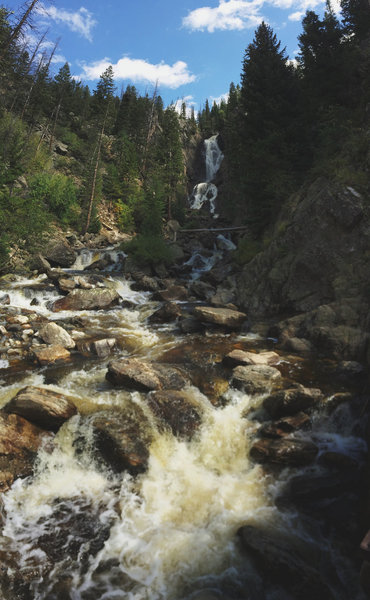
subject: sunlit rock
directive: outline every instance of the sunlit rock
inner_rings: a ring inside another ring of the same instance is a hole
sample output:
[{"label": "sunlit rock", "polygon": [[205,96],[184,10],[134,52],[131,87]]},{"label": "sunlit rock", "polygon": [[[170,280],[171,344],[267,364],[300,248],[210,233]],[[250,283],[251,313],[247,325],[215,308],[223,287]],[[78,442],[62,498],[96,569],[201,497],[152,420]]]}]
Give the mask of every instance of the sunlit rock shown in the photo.
[{"label": "sunlit rock", "polygon": [[67,310],[71,310],[75,311],[80,310],[97,310],[107,308],[119,301],[119,295],[114,289],[108,288],[97,288],[95,289],[78,289],[73,291],[66,296],[57,300],[52,304],[51,309],[55,312]]},{"label": "sunlit rock", "polygon": [[267,392],[273,383],[276,383],[280,381],[282,377],[280,371],[274,367],[263,365],[250,365],[248,366],[239,366],[234,368],[231,383],[231,385],[246,392],[251,394]]},{"label": "sunlit rock", "polygon": [[6,413],[14,413],[24,418],[38,426],[46,430],[57,431],[63,423],[77,413],[76,407],[71,399],[60,393],[55,392],[49,389],[32,386],[28,386],[18,392],[16,396],[3,408]]},{"label": "sunlit rock", "polygon": [[195,307],[194,311],[194,316],[207,323],[223,326],[230,328],[240,328],[247,319],[247,315],[244,313],[224,308],[208,307]]},{"label": "sunlit rock", "polygon": [[65,348],[75,348],[75,342],[64,328],[53,322],[48,323],[39,330],[39,335],[42,340],[46,343],[52,345],[59,345]]}]

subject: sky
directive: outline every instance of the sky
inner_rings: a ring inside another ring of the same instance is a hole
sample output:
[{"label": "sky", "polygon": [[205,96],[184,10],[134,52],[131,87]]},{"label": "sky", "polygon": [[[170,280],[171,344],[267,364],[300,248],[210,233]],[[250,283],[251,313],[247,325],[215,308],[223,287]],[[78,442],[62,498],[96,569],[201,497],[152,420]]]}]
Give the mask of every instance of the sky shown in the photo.
[{"label": "sky", "polygon": [[[156,84],[165,104],[185,101],[188,107],[201,108],[207,99],[218,102],[228,91],[231,82],[239,83],[243,57],[246,48],[253,39],[256,27],[263,20],[271,26],[291,59],[295,58],[298,48],[297,37],[301,31],[301,19],[307,9],[313,9],[321,15],[325,3],[321,0],[83,0],[42,0],[34,13],[31,37],[48,30],[46,49],[60,39],[52,64],[55,74],[67,60],[73,76],[94,88],[99,77],[110,63],[114,69],[117,95],[129,84],[136,86],[140,93],[152,95]],[[6,0],[1,3],[17,14],[23,4],[21,0]],[[338,0],[334,0],[333,5],[337,9]]]}]

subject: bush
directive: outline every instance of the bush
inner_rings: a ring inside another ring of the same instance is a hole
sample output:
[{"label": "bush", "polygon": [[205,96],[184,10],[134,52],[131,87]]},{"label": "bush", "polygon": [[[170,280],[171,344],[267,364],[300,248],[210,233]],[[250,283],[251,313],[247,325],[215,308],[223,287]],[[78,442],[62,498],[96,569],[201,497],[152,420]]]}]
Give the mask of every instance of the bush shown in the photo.
[{"label": "bush", "polygon": [[173,255],[170,247],[167,246],[163,238],[157,235],[152,236],[148,235],[139,235],[126,244],[123,245],[123,250],[127,253],[140,265],[155,265],[162,262],[168,265],[172,263],[173,259]]},{"label": "bush", "polygon": [[60,174],[39,173],[31,180],[30,189],[30,196],[39,202],[44,203],[48,210],[59,219],[62,224],[67,225],[77,225],[80,213],[80,209],[77,200],[77,188],[71,179],[64,175]]}]

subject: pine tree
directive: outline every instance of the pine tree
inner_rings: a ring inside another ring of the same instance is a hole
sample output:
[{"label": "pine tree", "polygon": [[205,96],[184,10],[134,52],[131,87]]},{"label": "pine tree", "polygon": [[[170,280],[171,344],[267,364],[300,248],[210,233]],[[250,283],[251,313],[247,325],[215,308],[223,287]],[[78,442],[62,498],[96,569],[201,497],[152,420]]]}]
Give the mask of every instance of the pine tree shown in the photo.
[{"label": "pine tree", "polygon": [[243,63],[241,97],[244,119],[243,136],[245,177],[243,182],[247,201],[247,217],[257,235],[261,235],[279,209],[282,201],[292,188],[295,162],[299,155],[297,147],[297,118],[298,92],[296,76],[292,67],[288,64],[285,49],[280,49],[280,43],[271,28],[263,22],[256,30],[253,42],[247,47]]},{"label": "pine tree", "polygon": [[342,17],[347,35],[354,35],[357,40],[362,40],[370,37],[370,4],[368,0],[341,0]]}]

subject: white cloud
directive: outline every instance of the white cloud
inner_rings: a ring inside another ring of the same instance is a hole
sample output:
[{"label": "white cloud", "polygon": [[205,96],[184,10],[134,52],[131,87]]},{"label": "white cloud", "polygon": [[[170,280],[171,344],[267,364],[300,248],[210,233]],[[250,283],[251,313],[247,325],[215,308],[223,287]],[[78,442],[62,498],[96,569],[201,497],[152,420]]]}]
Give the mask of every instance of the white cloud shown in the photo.
[{"label": "white cloud", "polygon": [[[219,4],[215,7],[204,6],[191,11],[187,16],[183,18],[183,25],[193,31],[198,30],[212,32],[216,30],[241,30],[256,27],[264,18],[262,12],[263,7],[269,5],[282,10],[295,9],[289,16],[290,21],[299,21],[305,13],[307,9],[313,9],[319,5],[323,4],[325,0],[218,0]],[[334,0],[334,9],[336,12],[340,4],[340,0]]]},{"label": "white cloud", "polygon": [[222,103],[220,102],[223,101],[227,102],[229,97],[229,93],[224,93],[217,97],[210,96],[210,106],[212,107],[215,102],[218,106]]},{"label": "white cloud", "polygon": [[186,63],[182,61],[178,61],[171,66],[163,62],[156,64],[152,64],[145,60],[139,59],[134,59],[127,57],[122,57],[115,65],[107,58],[94,62],[89,65],[82,65],[83,72],[77,78],[87,80],[94,80],[98,79],[105,69],[111,64],[113,68],[114,74],[116,80],[129,80],[135,82],[142,82],[161,85],[170,88],[175,89],[181,86],[195,81],[196,76],[191,74]]},{"label": "white cloud", "polygon": [[92,41],[92,29],[97,23],[92,14],[88,9],[81,7],[76,11],[74,12],[52,6],[46,7],[42,4],[40,4],[37,9],[38,13],[44,18],[53,20],[57,23],[65,24],[71,31],[78,33],[90,41]]},{"label": "white cloud", "polygon": [[219,6],[214,8],[208,7],[201,7],[190,12],[183,20],[183,25],[192,30],[208,30],[208,32],[213,32],[217,29],[228,30],[241,30],[248,27],[254,27],[259,24],[262,18],[258,11],[263,4],[263,0],[219,0]]},{"label": "white cloud", "polygon": [[196,101],[195,103],[194,98],[191,94],[181,98],[178,98],[173,104],[173,105],[175,109],[178,114],[181,114],[182,110],[182,106],[184,102],[186,106],[186,116],[190,118],[192,110],[196,105]]}]

